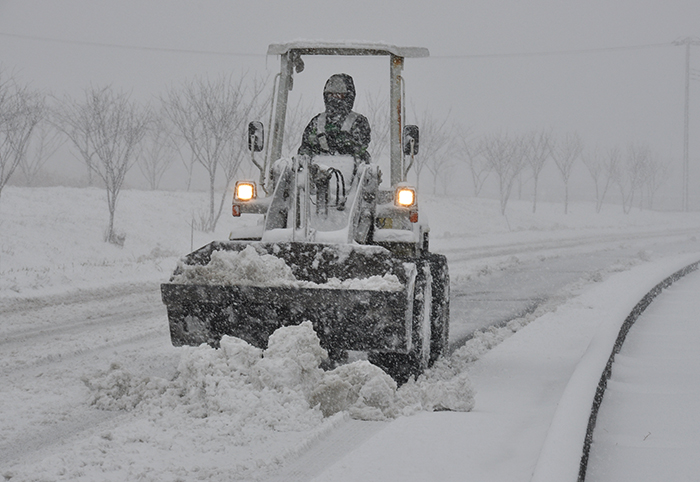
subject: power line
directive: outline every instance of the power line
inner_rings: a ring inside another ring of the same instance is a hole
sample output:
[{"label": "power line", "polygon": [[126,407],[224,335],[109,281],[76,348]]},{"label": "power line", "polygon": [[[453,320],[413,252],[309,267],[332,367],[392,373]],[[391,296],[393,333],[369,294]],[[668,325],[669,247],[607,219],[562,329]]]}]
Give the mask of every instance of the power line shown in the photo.
[{"label": "power line", "polygon": [[[0,32],[0,36],[45,42],[116,49],[177,53],[248,57],[264,57],[267,55],[239,52],[173,48],[126,45],[98,42],[53,38],[48,37]],[[582,54],[637,50],[670,47],[675,45],[671,42],[625,46],[583,49],[525,52],[479,54],[431,55],[431,59],[471,59],[494,58],[538,57]]]},{"label": "power line", "polygon": [[237,52],[185,49],[140,46],[132,45],[123,45],[107,43],[73,40],[16,34],[0,32],[0,36],[45,42],[94,47],[128,50],[133,50],[174,53],[199,54],[227,56],[250,57],[265,57],[265,54],[256,54]]},{"label": "power line", "polygon": [[470,59],[495,58],[538,57],[598,53],[621,51],[640,50],[669,47],[675,46],[672,42],[664,42],[662,43],[646,44],[638,45],[598,48],[563,50],[528,52],[480,54],[433,55],[428,58],[445,59]]}]

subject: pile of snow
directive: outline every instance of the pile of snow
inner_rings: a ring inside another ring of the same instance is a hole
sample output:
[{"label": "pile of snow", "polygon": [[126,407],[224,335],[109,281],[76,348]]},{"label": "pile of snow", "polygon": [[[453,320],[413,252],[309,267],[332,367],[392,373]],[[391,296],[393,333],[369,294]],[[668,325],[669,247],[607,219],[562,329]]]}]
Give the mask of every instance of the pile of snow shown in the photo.
[{"label": "pile of snow", "polygon": [[189,265],[182,263],[178,264],[182,273],[173,278],[172,282],[180,284],[231,285],[236,284],[266,286],[294,285],[297,281],[290,268],[281,258],[268,254],[260,255],[253,246],[249,245],[241,251],[232,251],[220,250],[212,252],[210,262],[206,265]]},{"label": "pile of snow", "polygon": [[179,267],[180,274],[173,277],[172,283],[181,284],[223,285],[283,286],[303,288],[361,290],[396,291],[401,291],[403,286],[395,275],[388,273],[382,276],[373,276],[366,278],[341,280],[333,277],[323,284],[297,280],[292,271],[283,259],[266,253],[260,254],[251,244],[240,251],[217,250],[212,252],[210,262],[205,265],[190,265],[180,262]]},{"label": "pile of snow", "polygon": [[270,336],[267,350],[258,349],[237,338],[224,336],[218,351],[206,345],[184,348],[177,375],[171,380],[154,377],[139,377],[114,364],[108,370],[83,379],[92,392],[90,403],[104,410],[132,410],[137,409],[178,412],[183,416],[202,418],[225,415],[228,425],[238,426],[241,434],[249,433],[252,427],[268,427],[277,431],[304,430],[319,424],[325,418],[344,411],[357,420],[385,420],[426,410],[439,410],[469,411],[474,405],[474,392],[467,376],[459,373],[435,372],[430,378],[422,377],[397,389],[395,381],[381,369],[362,359],[325,372],[319,365],[328,357],[309,321],[299,325],[280,328]]}]

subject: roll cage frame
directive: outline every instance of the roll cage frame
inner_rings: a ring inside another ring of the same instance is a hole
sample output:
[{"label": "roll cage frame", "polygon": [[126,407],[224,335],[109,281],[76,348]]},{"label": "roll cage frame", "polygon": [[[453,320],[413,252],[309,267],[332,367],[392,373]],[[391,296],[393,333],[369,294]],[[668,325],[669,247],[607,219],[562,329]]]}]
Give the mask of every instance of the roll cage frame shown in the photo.
[{"label": "roll cage frame", "polygon": [[404,181],[402,137],[404,123],[403,90],[403,80],[401,76],[405,58],[422,58],[430,56],[428,49],[420,47],[400,47],[379,43],[343,42],[345,43],[300,41],[296,42],[269,45],[267,55],[280,55],[280,72],[277,76],[273,96],[275,101],[271,114],[271,138],[265,164],[269,166],[282,155],[288,96],[293,87],[293,74],[304,71],[304,64],[302,56],[311,55],[340,56],[389,56],[390,92],[390,180],[392,188]]}]

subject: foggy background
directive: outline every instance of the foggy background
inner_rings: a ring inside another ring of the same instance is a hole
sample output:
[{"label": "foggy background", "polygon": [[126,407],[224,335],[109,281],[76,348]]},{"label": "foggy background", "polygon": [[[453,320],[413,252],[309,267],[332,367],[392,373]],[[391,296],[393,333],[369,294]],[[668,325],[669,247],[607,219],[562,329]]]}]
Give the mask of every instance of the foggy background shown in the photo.
[{"label": "foggy background", "polygon": [[[645,144],[672,169],[659,195],[658,208],[681,209],[685,72],[685,47],[672,43],[684,37],[700,37],[700,2],[634,0],[570,2],[547,0],[528,1],[367,1],[343,2],[308,0],[301,2],[274,1],[58,0],[0,0],[0,69],[17,80],[60,98],[67,96],[81,97],[87,87],[108,85],[131,93],[133,99],[154,105],[167,90],[197,76],[256,75],[272,78],[279,68],[279,59],[265,56],[268,44],[304,39],[336,41],[353,40],[429,48],[430,59],[407,59],[405,69],[408,123],[427,112],[460,127],[470,138],[493,133],[521,134],[546,129],[556,136],[578,133],[586,150],[618,148],[624,151],[630,144]],[[387,59],[334,59],[327,63],[306,57],[307,69],[297,77],[290,104],[299,96],[315,113],[322,109],[321,87],[330,74],[342,71],[354,76],[358,94],[355,110],[362,112],[367,95],[386,91],[388,74]],[[696,72],[690,87],[690,209],[700,209],[700,144],[698,140],[700,47],[691,47],[691,67]],[[56,181],[77,184],[85,168],[67,143],[45,167]],[[550,162],[542,176],[539,197],[544,200],[560,201],[563,194],[563,184]],[[579,161],[572,176],[572,200],[591,200],[592,182]],[[456,164],[446,185],[438,189],[453,194],[473,194],[468,172]],[[185,189],[175,163],[162,184],[164,189]],[[145,181],[135,167],[128,176],[128,187],[145,188]],[[421,180],[421,189],[433,190],[430,177]],[[526,186],[512,198],[531,194]],[[483,195],[494,195],[493,186],[488,185]]]}]

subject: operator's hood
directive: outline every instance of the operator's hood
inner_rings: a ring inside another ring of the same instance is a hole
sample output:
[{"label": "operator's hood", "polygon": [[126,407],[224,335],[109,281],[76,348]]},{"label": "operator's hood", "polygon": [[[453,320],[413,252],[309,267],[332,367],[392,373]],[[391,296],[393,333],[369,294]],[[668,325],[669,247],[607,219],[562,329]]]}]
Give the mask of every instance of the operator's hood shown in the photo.
[{"label": "operator's hood", "polygon": [[[327,114],[331,120],[341,119],[348,115],[353,107],[356,94],[354,83],[352,77],[347,74],[342,73],[332,75],[328,80],[324,87],[324,101]],[[330,94],[343,94],[345,98],[339,99],[335,98]]]}]

